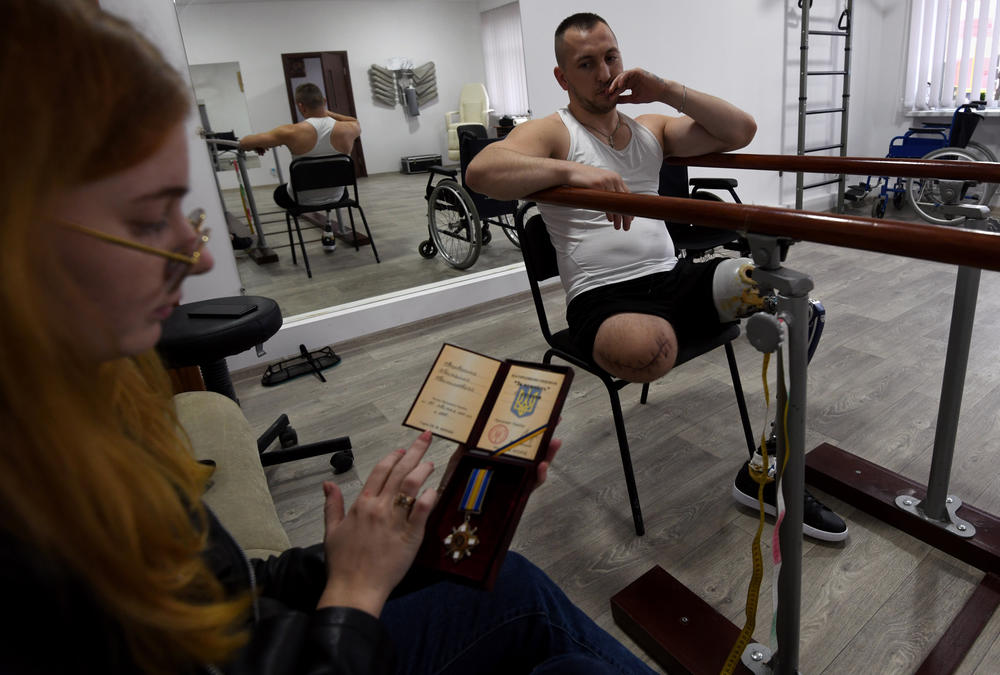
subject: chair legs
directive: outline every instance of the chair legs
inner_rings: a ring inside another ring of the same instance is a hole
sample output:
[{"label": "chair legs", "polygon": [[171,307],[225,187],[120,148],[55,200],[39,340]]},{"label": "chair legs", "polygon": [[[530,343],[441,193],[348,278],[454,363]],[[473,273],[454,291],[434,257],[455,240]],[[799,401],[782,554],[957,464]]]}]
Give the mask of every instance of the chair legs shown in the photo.
[{"label": "chair legs", "polygon": [[[364,228],[377,263],[380,263],[380,259],[368,224],[362,208],[357,206],[363,222]],[[352,228],[352,236],[354,240],[356,250],[360,250],[357,241],[354,216],[353,215],[353,207],[347,208]]]},{"label": "chair legs", "polygon": [[[599,377],[607,388],[611,404],[613,417],[622,463],[634,525],[637,536],[642,536],[645,532],[644,526],[631,458],[629,445],[618,391],[618,387],[610,377],[591,372]],[[550,349],[543,355],[543,362],[549,364],[556,353]],[[649,386],[646,382],[643,387],[641,402],[645,404]]]},{"label": "chair legs", "polygon": [[610,380],[602,378],[607,388],[611,402],[613,416],[621,457],[636,535],[641,537],[645,531],[633,468],[630,453],[628,440],[618,392]]},{"label": "chair legs", "polygon": [[286,211],[286,224],[289,241],[289,247],[293,260],[293,264],[297,264],[297,261],[294,243],[292,231],[292,226],[290,213]]},{"label": "chair legs", "polygon": [[[610,400],[614,422],[634,525],[637,536],[644,536],[645,530],[626,430],[618,390],[626,383],[593,373],[599,376],[607,389]],[[749,454],[752,459],[755,448],[751,426],[732,342],[726,342],[724,346]],[[649,383],[644,383],[639,403],[646,404],[648,396]],[[551,362],[553,356],[558,355],[553,350],[547,350],[542,361],[547,364]]]},{"label": "chair legs", "polygon": [[738,369],[731,341],[725,344],[725,349],[739,411],[750,458],[752,459],[756,448],[754,440]]},{"label": "chair legs", "polygon": [[[303,259],[306,269],[308,278],[312,278],[311,270],[308,259],[300,226],[297,216],[293,215],[292,218],[294,221],[296,231]],[[291,247],[293,258],[293,263],[295,263],[294,243]]]}]

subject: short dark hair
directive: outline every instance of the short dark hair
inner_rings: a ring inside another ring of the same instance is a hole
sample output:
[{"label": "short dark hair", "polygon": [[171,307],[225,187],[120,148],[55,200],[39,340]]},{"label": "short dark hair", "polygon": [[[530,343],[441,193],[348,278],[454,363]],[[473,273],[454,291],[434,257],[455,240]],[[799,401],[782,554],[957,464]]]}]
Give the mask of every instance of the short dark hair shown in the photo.
[{"label": "short dark hair", "polygon": [[563,60],[562,47],[564,33],[571,28],[575,28],[581,30],[589,30],[599,23],[602,23],[610,28],[606,20],[594,13],[586,12],[580,12],[572,15],[564,19],[558,26],[555,32],[554,39],[555,54],[557,63],[561,68],[564,65]]},{"label": "short dark hair", "polygon": [[324,105],[324,97],[322,92],[317,85],[307,82],[296,87],[295,92],[295,101],[302,104],[308,109],[314,109]]}]

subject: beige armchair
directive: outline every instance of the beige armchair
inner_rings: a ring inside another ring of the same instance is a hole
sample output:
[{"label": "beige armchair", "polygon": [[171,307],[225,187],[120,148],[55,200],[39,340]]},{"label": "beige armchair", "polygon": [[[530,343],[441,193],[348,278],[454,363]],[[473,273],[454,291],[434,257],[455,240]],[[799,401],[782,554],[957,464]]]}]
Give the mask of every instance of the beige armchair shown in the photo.
[{"label": "beige armchair", "polygon": [[289,539],[277,515],[258,452],[256,436],[238,405],[227,397],[206,390],[177,394],[174,399],[178,420],[189,437],[196,459],[214,461],[216,469],[204,500],[250,558],[264,558],[279,554],[290,546]]},{"label": "beige armchair", "polygon": [[485,86],[481,83],[468,83],[463,86],[460,97],[459,110],[445,113],[448,136],[448,158],[456,161],[460,159],[457,129],[461,124],[480,124],[487,128],[489,127],[489,113],[493,111],[489,106],[489,101]]}]

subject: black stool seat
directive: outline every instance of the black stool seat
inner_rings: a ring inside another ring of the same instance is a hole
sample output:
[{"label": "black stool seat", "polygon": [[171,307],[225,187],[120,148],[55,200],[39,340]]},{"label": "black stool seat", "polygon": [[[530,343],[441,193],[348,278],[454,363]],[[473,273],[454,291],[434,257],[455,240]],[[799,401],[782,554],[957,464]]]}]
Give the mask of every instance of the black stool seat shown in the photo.
[{"label": "black stool seat", "polygon": [[255,296],[232,296],[179,305],[162,325],[162,333],[157,349],[166,366],[172,368],[199,366],[207,389],[227,396],[238,402],[225,360],[229,356],[241,353],[264,342],[276,333],[282,325],[281,311],[276,302],[270,298]]},{"label": "black stool seat", "polygon": [[168,367],[200,366],[243,352],[266,341],[280,329],[282,322],[280,308],[273,299],[256,296],[233,296],[179,305],[163,324],[162,334],[157,349]]}]

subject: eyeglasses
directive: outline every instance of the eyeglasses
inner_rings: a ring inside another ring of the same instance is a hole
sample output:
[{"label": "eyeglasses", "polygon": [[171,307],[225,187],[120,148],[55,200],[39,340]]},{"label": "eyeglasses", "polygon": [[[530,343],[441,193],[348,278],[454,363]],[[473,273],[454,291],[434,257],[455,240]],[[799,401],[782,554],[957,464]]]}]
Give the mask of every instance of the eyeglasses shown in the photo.
[{"label": "eyeglasses", "polygon": [[173,292],[190,273],[200,259],[202,250],[210,239],[210,229],[202,227],[207,216],[203,209],[197,208],[186,217],[198,236],[189,252],[170,251],[149,246],[80,225],[70,221],[58,219],[58,224],[69,229],[100,240],[167,259],[165,271],[165,279],[169,292]]}]

